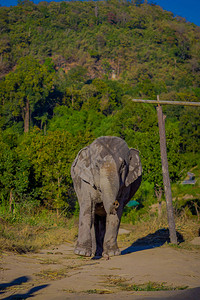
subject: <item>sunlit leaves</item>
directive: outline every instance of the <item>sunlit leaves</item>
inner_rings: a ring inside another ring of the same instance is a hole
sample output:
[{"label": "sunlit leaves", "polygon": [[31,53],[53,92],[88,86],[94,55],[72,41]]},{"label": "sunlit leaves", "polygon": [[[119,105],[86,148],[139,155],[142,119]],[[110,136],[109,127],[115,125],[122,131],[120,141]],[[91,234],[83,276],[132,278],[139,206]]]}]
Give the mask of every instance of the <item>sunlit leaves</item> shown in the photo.
[{"label": "sunlit leaves", "polygon": [[58,210],[61,208],[68,208],[72,210],[74,197],[72,187],[72,181],[70,173],[71,165],[79,150],[91,141],[91,136],[86,133],[83,135],[77,134],[76,137],[72,136],[68,131],[59,130],[50,132],[46,135],[43,135],[37,128],[28,135],[26,135],[19,147],[20,151],[28,156],[31,166],[32,176],[34,179],[32,189],[37,189],[38,199],[50,209],[54,209]]},{"label": "sunlit leaves", "polygon": [[5,198],[8,203],[10,191],[17,202],[18,201],[22,200],[29,190],[29,184],[30,164],[26,154],[22,155],[21,153],[16,151],[16,148],[12,148],[6,143],[0,140],[0,174],[1,172],[0,181],[0,195],[1,199]]}]

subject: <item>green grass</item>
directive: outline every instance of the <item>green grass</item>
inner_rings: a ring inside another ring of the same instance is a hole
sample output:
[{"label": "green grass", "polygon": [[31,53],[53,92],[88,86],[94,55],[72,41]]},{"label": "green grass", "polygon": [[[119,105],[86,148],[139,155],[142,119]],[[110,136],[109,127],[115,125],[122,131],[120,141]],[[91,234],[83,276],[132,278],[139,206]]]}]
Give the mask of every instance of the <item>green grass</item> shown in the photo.
[{"label": "green grass", "polygon": [[159,283],[161,282],[154,282],[148,281],[150,282],[140,284],[132,283],[128,283],[126,279],[121,277],[122,276],[116,276],[110,275],[108,276],[107,277],[106,284],[111,287],[116,287],[123,291],[160,291],[179,290],[183,290],[188,288],[188,286],[180,286],[166,285],[166,283],[165,282]]},{"label": "green grass", "polygon": [[124,291],[162,291],[179,290],[183,290],[188,288],[188,286],[171,286],[167,285],[164,283],[153,282],[149,281],[149,282],[142,284],[134,284],[120,283],[118,286]]},{"label": "green grass", "polygon": [[52,269],[42,270],[41,272],[33,274],[37,277],[43,280],[58,280],[67,277],[70,270],[76,270],[80,269],[81,265],[80,265],[72,264],[74,265],[70,265],[64,268],[53,270]]}]

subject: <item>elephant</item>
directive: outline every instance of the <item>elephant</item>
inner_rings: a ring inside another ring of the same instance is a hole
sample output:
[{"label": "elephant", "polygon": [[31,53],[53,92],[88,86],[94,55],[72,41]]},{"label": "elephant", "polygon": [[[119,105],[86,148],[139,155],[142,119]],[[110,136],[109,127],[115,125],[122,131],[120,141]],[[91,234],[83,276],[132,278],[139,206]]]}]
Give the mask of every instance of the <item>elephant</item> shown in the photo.
[{"label": "elephant", "polygon": [[75,191],[78,199],[80,209],[79,216],[79,228],[78,237],[74,252],[75,254],[85,256],[101,256],[108,257],[121,254],[117,244],[117,237],[123,210],[124,207],[137,191],[141,183],[142,177],[142,168],[139,153],[136,149],[129,148],[126,142],[121,138],[114,136],[102,136],[93,141],[90,145],[84,148],[79,152],[71,166],[71,174]]}]

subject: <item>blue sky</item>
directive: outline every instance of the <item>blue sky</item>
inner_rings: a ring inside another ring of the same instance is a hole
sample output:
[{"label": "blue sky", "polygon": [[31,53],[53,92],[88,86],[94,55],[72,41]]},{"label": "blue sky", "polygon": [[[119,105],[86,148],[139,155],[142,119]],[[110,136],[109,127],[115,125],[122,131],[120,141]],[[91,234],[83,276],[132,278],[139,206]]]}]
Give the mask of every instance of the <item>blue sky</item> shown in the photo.
[{"label": "blue sky", "polygon": [[[176,16],[180,16],[186,18],[187,21],[195,23],[196,25],[200,26],[200,0],[154,0],[151,2],[153,2],[159,5],[164,9],[172,12]],[[17,5],[17,0],[0,0],[0,5],[5,6]],[[41,1],[39,0],[34,0],[33,2],[37,4]],[[54,0],[55,2],[59,2],[61,0]],[[47,0],[47,2],[52,2],[49,0]]]}]

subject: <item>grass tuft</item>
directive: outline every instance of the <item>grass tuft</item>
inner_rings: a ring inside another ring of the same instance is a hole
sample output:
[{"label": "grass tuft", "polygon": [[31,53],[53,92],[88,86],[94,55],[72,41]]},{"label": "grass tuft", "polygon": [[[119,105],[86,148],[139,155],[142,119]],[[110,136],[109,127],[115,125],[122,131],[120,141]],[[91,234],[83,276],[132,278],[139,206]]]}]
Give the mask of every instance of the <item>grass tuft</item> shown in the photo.
[{"label": "grass tuft", "polygon": [[188,288],[188,286],[171,286],[167,285],[164,283],[153,282],[149,281],[149,282],[142,284],[132,284],[130,285],[126,283],[122,283],[118,285],[123,291],[162,291],[179,290],[183,290]]},{"label": "grass tuft", "polygon": [[109,275],[107,278],[106,282],[108,285],[109,286],[113,287],[118,287],[120,290],[125,291],[160,291],[179,290],[183,290],[188,288],[188,286],[178,286],[166,285],[166,283],[162,282],[163,283],[156,282],[152,282],[150,281],[146,283],[138,284],[135,283],[131,284],[126,281],[128,280],[119,276],[118,276]]},{"label": "grass tuft", "polygon": [[67,277],[70,270],[76,270],[80,269],[81,265],[78,265],[74,264],[72,265],[68,265],[67,267],[59,269],[52,269],[42,270],[41,272],[34,274],[36,276],[44,280],[56,280],[61,279]]},{"label": "grass tuft", "polygon": [[50,270],[43,270],[39,273],[34,274],[37,275],[35,276],[42,278],[40,279],[49,280],[56,280],[61,279],[67,276],[67,272],[68,273],[66,269],[52,270],[48,269]]}]

